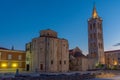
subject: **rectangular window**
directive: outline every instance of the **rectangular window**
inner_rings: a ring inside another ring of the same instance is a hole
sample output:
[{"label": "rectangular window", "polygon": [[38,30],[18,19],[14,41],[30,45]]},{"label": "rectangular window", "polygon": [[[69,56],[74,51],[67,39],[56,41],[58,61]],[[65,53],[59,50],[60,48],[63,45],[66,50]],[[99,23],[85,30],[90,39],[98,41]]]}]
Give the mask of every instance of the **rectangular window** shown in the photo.
[{"label": "rectangular window", "polygon": [[22,56],[20,54],[18,57],[18,60],[22,60]]},{"label": "rectangular window", "polygon": [[90,24],[90,30],[92,30],[92,24]]},{"label": "rectangular window", "polygon": [[64,64],[66,64],[66,61],[64,61]]},{"label": "rectangular window", "polygon": [[60,59],[60,64],[62,64],[61,60]]},{"label": "rectangular window", "polygon": [[12,59],[12,55],[10,54],[8,54],[8,59]]},{"label": "rectangular window", "polygon": [[53,64],[53,60],[51,60],[51,64]]},{"label": "rectangular window", "polygon": [[40,64],[40,69],[43,70],[43,64]]}]

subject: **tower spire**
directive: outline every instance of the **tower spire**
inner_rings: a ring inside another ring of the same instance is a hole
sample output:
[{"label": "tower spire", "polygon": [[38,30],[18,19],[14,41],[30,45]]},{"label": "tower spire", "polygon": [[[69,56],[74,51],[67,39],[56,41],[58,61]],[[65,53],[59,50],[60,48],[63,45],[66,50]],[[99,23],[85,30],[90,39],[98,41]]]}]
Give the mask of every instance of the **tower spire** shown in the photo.
[{"label": "tower spire", "polygon": [[92,14],[92,18],[98,18],[98,14],[97,13],[95,3],[94,5]]}]

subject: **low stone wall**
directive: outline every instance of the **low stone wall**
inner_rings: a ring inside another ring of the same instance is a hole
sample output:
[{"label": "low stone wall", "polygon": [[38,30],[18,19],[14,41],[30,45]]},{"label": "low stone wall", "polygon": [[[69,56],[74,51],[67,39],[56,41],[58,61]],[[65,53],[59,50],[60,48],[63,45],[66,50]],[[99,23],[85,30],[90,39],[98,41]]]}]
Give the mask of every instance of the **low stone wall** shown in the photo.
[{"label": "low stone wall", "polygon": [[99,74],[96,74],[96,78],[110,78],[115,76],[115,74],[111,73],[107,73],[103,72]]},{"label": "low stone wall", "polygon": [[[82,75],[77,73],[76,74],[66,75],[66,74],[52,75],[41,74],[40,76],[33,77],[29,75],[24,76],[22,75],[17,76],[13,78],[7,78],[3,80],[84,80],[88,79],[88,80],[93,78],[96,76],[89,74],[82,74]],[[1,80],[1,79],[0,78],[0,80]]]}]

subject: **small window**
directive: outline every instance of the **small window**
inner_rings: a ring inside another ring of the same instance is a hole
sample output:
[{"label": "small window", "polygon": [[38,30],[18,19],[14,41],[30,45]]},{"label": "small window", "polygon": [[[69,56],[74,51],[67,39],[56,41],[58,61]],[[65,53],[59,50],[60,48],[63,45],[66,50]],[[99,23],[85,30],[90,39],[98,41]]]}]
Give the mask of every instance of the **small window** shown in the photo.
[{"label": "small window", "polygon": [[51,64],[53,64],[53,60],[51,60]]},{"label": "small window", "polygon": [[90,38],[92,38],[92,34],[90,34]]},{"label": "small window", "polygon": [[96,25],[94,22],[93,27],[95,30]]},{"label": "small window", "polygon": [[94,42],[94,48],[96,48],[96,44]]},{"label": "small window", "polygon": [[40,48],[41,51],[43,48]]},{"label": "small window", "polygon": [[20,54],[18,57],[18,60],[21,60],[22,58],[22,56]]},{"label": "small window", "polygon": [[92,24],[90,24],[90,30],[92,30]]},{"label": "small window", "polygon": [[66,64],[66,61],[64,61],[64,64]]},{"label": "small window", "polygon": [[60,65],[62,63],[60,59]]},{"label": "small window", "polygon": [[40,64],[40,69],[43,70],[43,64]]},{"label": "small window", "polygon": [[8,59],[12,59],[12,55],[10,54],[8,54]]}]

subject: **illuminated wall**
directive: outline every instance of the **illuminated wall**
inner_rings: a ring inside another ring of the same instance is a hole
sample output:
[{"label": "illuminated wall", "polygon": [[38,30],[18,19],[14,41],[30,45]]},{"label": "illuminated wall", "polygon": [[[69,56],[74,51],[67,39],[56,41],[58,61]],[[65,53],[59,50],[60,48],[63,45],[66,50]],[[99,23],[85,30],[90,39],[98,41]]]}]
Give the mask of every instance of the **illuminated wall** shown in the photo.
[{"label": "illuminated wall", "polygon": [[113,68],[115,66],[118,68],[120,68],[120,50],[113,50],[111,51],[105,51],[105,62],[108,68]]},{"label": "illuminated wall", "polygon": [[7,70],[5,71],[10,70],[8,71],[13,70],[15,71],[16,69],[23,70],[25,69],[25,53],[26,52],[22,51],[8,50],[0,49],[0,70]]}]

